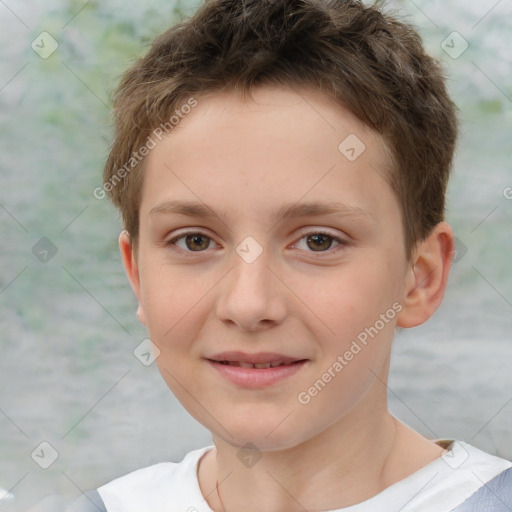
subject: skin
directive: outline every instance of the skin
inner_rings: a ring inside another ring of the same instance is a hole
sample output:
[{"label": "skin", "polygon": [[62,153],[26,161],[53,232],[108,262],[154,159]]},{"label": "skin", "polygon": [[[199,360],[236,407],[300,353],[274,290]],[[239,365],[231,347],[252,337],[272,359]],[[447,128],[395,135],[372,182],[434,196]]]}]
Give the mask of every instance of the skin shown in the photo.
[{"label": "skin", "polygon": [[[138,317],[161,352],[156,362],[164,380],[187,410],[211,431],[215,447],[201,459],[198,472],[199,485],[212,510],[273,512],[336,509],[365,501],[443,455],[443,449],[394,418],[388,411],[386,382],[395,327],[412,327],[427,321],[442,301],[454,250],[453,233],[447,222],[439,223],[406,260],[399,201],[385,179],[388,157],[383,139],[347,111],[317,90],[268,87],[257,88],[246,101],[230,91],[198,97],[198,106],[147,156],[140,212],[140,237],[136,248],[125,231],[119,239],[125,269],[139,303]],[[309,361],[293,376],[265,389],[243,389],[225,380],[205,359],[220,351],[274,352]],[[365,329],[373,325],[395,303],[402,308],[334,378],[306,404],[299,403],[298,394],[308,390]],[[284,204],[320,200],[341,202],[367,213],[322,215],[311,217],[273,218],[272,211]],[[150,213],[158,204],[177,199],[204,202],[217,216],[201,218],[166,212]],[[356,134],[366,148],[355,161],[349,161],[337,148],[349,134]],[[263,252],[249,264],[235,250],[248,235],[255,239]],[[240,448],[250,441],[263,457],[253,466],[247,467],[236,457]],[[207,238],[187,240],[186,236],[167,245],[186,228]],[[333,237],[316,241],[307,236],[325,232]]]}]

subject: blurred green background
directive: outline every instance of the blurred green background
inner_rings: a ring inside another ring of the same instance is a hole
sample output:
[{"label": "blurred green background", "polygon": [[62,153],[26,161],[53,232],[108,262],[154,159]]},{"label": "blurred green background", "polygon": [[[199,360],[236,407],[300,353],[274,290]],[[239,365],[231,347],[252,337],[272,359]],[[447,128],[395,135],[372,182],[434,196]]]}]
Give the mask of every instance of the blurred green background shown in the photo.
[{"label": "blurred green background", "polygon": [[[199,1],[115,1],[53,0],[36,2],[7,0],[0,3],[1,76],[0,81],[0,350],[0,488],[12,492],[0,501],[0,510],[25,510],[49,493],[71,498],[131,470],[163,460],[179,460],[188,450],[211,443],[208,432],[187,415],[166,387],[154,366],[145,367],[132,354],[147,334],[135,317],[136,303],[123,271],[118,251],[119,215],[107,201],[94,198],[92,190],[101,185],[103,168],[112,134],[111,94],[126,67],[146,51],[153,38],[178,19],[193,12]],[[458,238],[458,251],[445,301],[434,317],[421,327],[398,333],[393,355],[389,399],[393,413],[429,438],[450,437],[462,439],[491,452],[511,459],[512,381],[511,371],[512,285],[510,266],[512,251],[512,53],[512,2],[407,0],[387,2],[387,7],[417,26],[428,50],[445,63],[451,94],[460,109],[462,128],[454,172],[449,188],[447,216]],[[37,465],[30,454],[45,440],[59,455],[47,470]],[[53,39],[58,46],[49,56]]]}]

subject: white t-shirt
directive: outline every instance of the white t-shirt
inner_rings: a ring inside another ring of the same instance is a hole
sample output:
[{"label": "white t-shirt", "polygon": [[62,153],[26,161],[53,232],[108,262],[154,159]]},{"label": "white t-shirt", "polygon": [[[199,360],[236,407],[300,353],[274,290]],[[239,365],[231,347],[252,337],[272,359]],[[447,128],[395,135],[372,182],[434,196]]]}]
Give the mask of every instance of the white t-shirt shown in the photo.
[{"label": "white t-shirt", "polygon": [[[435,440],[437,444],[449,450],[440,457],[404,479],[390,486],[377,495],[361,503],[331,512],[449,512],[468,498],[486,483],[505,470],[512,467],[512,462],[489,454],[465,442],[454,440]],[[201,494],[197,474],[199,459],[213,446],[208,446],[188,453],[180,463],[160,463],[138,470],[116,479],[102,486],[98,490],[108,512],[213,512]]]}]

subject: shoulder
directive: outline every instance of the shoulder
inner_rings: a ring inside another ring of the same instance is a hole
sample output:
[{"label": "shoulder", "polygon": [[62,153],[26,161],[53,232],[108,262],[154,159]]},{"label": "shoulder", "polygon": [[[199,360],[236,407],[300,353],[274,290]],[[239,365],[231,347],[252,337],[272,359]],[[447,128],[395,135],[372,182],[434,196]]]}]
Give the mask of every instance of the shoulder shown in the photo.
[{"label": "shoulder", "polygon": [[512,462],[503,458],[488,453],[470,444],[463,441],[454,441],[449,450],[441,458],[445,464],[445,476],[447,482],[453,482],[463,489],[469,497],[474,490],[479,488],[486,484],[506,470],[512,467]]},{"label": "shoulder", "polygon": [[203,500],[197,479],[197,469],[200,458],[213,447],[209,446],[188,453],[181,462],[176,463],[170,462],[164,462],[136,470],[113,480],[98,488],[98,492],[108,512],[114,512],[121,511],[125,512],[147,510],[168,510],[169,504],[174,507],[182,502],[189,505],[193,501]]},{"label": "shoulder", "polygon": [[452,512],[478,512],[484,510],[487,512],[509,512],[512,508],[512,466],[502,472],[485,484],[459,506]]},{"label": "shoulder", "polygon": [[438,459],[418,472],[415,476],[420,477],[417,483],[421,483],[427,476],[428,483],[422,491],[405,507],[404,512],[438,512],[442,511],[465,512],[481,511],[492,512],[500,510],[488,507],[474,508],[457,508],[464,505],[468,499],[477,494],[496,478],[505,475],[512,466],[512,462],[490,454],[472,445],[462,441],[454,440],[444,446],[438,443],[448,450]]},{"label": "shoulder", "polygon": [[461,469],[479,475],[483,482],[487,482],[512,466],[512,462],[503,458],[491,454],[463,441],[455,441],[451,450],[454,455],[451,459],[448,453],[443,456],[445,460],[452,469]]}]

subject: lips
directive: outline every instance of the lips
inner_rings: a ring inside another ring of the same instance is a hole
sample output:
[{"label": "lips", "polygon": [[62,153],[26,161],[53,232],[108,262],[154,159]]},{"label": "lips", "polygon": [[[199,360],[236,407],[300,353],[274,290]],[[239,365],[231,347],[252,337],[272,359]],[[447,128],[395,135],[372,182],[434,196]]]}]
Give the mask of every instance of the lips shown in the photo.
[{"label": "lips", "polygon": [[290,378],[306,366],[309,360],[301,358],[288,356],[282,354],[263,352],[251,354],[239,352],[223,352],[207,358],[207,362],[226,380],[240,388],[252,388],[250,389],[269,387],[283,380]]}]

